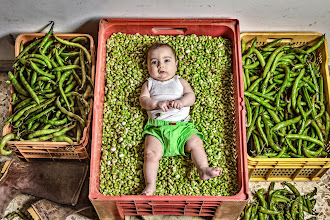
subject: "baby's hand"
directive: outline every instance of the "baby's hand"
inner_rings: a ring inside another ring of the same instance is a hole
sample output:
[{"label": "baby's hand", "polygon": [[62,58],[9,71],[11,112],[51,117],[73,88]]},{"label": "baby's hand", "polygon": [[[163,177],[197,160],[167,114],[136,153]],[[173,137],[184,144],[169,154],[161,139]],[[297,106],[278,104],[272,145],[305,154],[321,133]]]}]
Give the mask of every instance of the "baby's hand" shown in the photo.
[{"label": "baby's hand", "polygon": [[178,109],[182,109],[184,106],[183,102],[180,100],[173,100],[169,102],[171,107],[174,108]]},{"label": "baby's hand", "polygon": [[157,103],[157,107],[163,111],[163,112],[167,112],[169,108],[170,109],[171,108],[169,104],[169,101],[158,101]]}]

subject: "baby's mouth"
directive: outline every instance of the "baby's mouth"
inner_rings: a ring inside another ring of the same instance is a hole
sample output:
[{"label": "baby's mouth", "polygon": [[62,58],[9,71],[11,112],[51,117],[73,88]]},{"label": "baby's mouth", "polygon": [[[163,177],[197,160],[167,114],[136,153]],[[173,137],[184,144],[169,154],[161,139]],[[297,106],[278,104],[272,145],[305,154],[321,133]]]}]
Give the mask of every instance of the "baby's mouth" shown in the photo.
[{"label": "baby's mouth", "polygon": [[166,72],[164,71],[159,71],[159,74],[164,74]]}]

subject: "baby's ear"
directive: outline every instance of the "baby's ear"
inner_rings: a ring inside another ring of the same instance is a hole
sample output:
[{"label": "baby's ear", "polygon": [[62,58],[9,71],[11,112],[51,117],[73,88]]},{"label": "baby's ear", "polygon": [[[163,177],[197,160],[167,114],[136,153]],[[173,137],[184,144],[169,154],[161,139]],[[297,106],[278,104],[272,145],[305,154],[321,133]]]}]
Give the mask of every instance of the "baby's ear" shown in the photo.
[{"label": "baby's ear", "polygon": [[178,67],[178,60],[176,60],[176,67]]}]

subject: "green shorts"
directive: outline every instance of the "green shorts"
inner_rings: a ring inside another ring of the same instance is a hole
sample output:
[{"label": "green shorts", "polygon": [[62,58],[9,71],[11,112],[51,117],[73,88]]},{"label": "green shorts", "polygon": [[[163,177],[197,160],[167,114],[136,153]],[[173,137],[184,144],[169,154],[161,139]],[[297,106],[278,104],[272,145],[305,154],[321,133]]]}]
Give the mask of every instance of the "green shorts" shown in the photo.
[{"label": "green shorts", "polygon": [[192,135],[197,134],[203,140],[203,134],[196,129],[194,127],[193,123],[187,122],[166,121],[154,119],[148,119],[148,121],[144,128],[144,132],[142,133],[142,137],[148,134],[154,136],[162,143],[163,149],[163,156],[170,156],[185,155],[185,143]]}]

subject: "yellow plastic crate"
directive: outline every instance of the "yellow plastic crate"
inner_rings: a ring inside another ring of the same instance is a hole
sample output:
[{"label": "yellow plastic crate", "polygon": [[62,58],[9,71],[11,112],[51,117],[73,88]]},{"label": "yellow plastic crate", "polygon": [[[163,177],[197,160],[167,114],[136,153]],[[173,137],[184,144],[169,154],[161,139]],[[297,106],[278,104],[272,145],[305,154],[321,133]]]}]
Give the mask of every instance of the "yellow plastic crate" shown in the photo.
[{"label": "yellow plastic crate", "polygon": [[[320,179],[327,171],[330,167],[330,158],[254,158],[247,155],[248,163],[249,181],[314,181]],[[243,33],[239,36],[249,45],[256,36],[257,38],[257,42],[256,47],[259,47],[281,38],[283,39],[280,45],[284,45],[289,44],[298,47],[309,43],[312,45],[316,43],[322,35],[320,33],[286,32],[284,33]],[[324,96],[327,102],[327,110],[330,114],[330,82],[328,64],[329,57],[327,40],[325,38],[323,44],[315,51],[321,62],[321,67],[320,71],[324,79]]]}]

